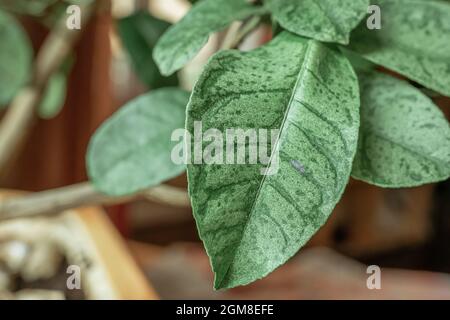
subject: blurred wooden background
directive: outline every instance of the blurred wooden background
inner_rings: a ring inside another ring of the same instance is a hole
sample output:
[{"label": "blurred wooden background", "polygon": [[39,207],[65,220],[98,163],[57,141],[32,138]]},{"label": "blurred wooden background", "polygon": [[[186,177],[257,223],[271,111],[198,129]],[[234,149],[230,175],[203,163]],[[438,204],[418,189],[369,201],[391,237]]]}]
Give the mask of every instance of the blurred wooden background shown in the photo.
[{"label": "blurred wooden background", "polygon": [[[55,119],[38,121],[34,127],[25,146],[0,182],[2,187],[35,191],[58,187],[86,180],[84,158],[89,138],[98,126],[121,105],[129,99],[145,91],[144,86],[138,81],[127,63],[126,56],[120,49],[120,42],[115,35],[110,6],[105,6],[105,10],[98,13],[84,31],[81,39],[75,49],[76,59],[68,84],[68,94],[63,111]],[[423,246],[434,235],[433,215],[435,204],[434,192],[435,185],[401,190],[384,190],[360,182],[352,181],[343,199],[326,225],[310,242],[310,246],[328,246],[354,256],[369,256],[405,247]],[[199,241],[190,209],[176,209],[142,201],[124,206],[118,206],[109,209],[112,218],[122,233],[137,240],[162,245],[178,241]],[[154,1],[136,1],[134,6],[127,5],[122,1],[117,1],[116,14],[124,14],[131,10],[148,6],[160,17],[175,21],[181,17],[188,7],[187,0]],[[39,47],[48,32],[34,21],[25,20],[24,24],[30,35],[35,49]],[[438,102],[450,118],[450,98],[436,98]],[[186,186],[186,180],[184,175],[170,183],[179,186]]]}]

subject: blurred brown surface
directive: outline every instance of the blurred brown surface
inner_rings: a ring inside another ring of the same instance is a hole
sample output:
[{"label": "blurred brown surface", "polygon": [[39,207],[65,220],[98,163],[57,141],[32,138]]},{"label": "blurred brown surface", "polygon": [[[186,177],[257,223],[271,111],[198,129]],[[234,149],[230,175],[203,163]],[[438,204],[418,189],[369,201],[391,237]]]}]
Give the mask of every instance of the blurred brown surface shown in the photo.
[{"label": "blurred brown surface", "polygon": [[401,189],[385,189],[377,187],[352,179],[343,197],[325,225],[310,241],[307,245],[314,246],[326,246],[335,248],[352,255],[370,255],[402,247],[423,244],[429,236],[431,223],[432,197],[434,186],[430,185],[415,188]]},{"label": "blurred brown surface", "polygon": [[[312,239],[308,242],[307,246],[327,246],[353,256],[368,256],[409,246],[423,245],[429,239],[431,228],[431,214],[433,201],[432,197],[434,189],[433,185],[407,189],[384,189],[369,185],[360,181],[352,180],[341,200],[327,222]],[[194,220],[191,211],[187,208],[171,208],[146,202],[137,202],[131,207],[132,233],[134,239],[161,245],[165,245],[175,241],[199,241]],[[179,178],[175,185],[180,186],[186,185],[184,178]]]},{"label": "blurred brown surface", "polygon": [[328,249],[321,248],[305,249],[287,263],[265,278],[245,287],[241,287],[227,291],[213,291],[212,287],[213,279],[208,259],[202,247],[196,244],[181,244],[163,249],[156,247],[133,243],[129,243],[131,250],[146,272],[159,295],[164,299],[450,299],[450,276],[444,274],[384,268],[381,269],[381,290],[369,290],[366,285],[369,275],[366,266]]},{"label": "blurred brown surface", "polygon": [[[12,167],[8,168],[6,177],[1,182],[1,186],[10,188],[30,190],[34,191],[57,187],[81,181],[86,179],[84,160],[87,145],[91,135],[100,124],[114,111],[111,96],[109,67],[111,55],[110,51],[109,34],[111,23],[111,17],[107,10],[100,11],[85,29],[79,43],[74,50],[76,57],[68,85],[68,92],[66,102],[63,110],[57,117],[51,120],[39,120],[30,133],[29,138],[20,155],[16,158]],[[36,49],[44,39],[46,32],[34,23],[24,22]]]}]

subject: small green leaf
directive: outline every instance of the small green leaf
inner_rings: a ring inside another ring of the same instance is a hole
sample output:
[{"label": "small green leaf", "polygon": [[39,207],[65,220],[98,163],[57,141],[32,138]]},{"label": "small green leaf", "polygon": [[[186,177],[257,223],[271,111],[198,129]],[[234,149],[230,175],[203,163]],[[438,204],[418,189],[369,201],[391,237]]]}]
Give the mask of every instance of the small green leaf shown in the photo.
[{"label": "small green leaf", "polygon": [[143,95],[131,101],[123,107],[100,127],[91,140],[87,156],[87,165],[88,173],[93,184],[101,191],[107,194],[119,196],[131,194],[159,184],[181,174],[185,169],[185,165],[175,165],[171,159],[171,153],[173,146],[171,139],[172,132],[177,129],[184,128],[185,116],[185,110],[189,97],[187,92],[174,88],[163,88]]},{"label": "small green leaf", "polygon": [[0,11],[0,41],[1,45],[0,56],[0,108],[6,106],[18,91],[25,83],[28,79],[31,71],[32,49],[31,45],[27,36],[23,29],[15,19],[7,13]]},{"label": "small green leaf", "polygon": [[62,72],[58,72],[52,76],[49,80],[42,100],[39,106],[38,111],[39,116],[44,119],[49,119],[53,118],[58,115],[64,104],[66,95],[67,87],[67,82],[66,75]]},{"label": "small green leaf", "polygon": [[427,87],[450,97],[450,3],[434,1],[412,0],[378,0],[373,3],[380,5],[382,21],[380,30],[369,30],[363,22],[352,35],[349,49],[361,54],[364,58],[397,72]]},{"label": "small green leaf", "polygon": [[267,5],[276,20],[287,30],[302,36],[309,37],[320,41],[329,42],[335,42],[348,45],[350,32],[356,27],[366,14],[369,4],[369,0],[266,0]]},{"label": "small green leaf", "polygon": [[[339,200],[348,181],[357,144],[359,121],[359,92],[357,79],[349,62],[342,54],[316,41],[305,39],[284,31],[268,44],[248,53],[233,50],[220,52],[210,60],[196,85],[188,107],[187,128],[192,134],[196,121],[201,121],[203,133],[214,127],[224,134],[227,129],[279,129],[280,133],[274,147],[270,164],[274,166],[279,163],[279,171],[272,175],[262,175],[262,169],[267,167],[259,154],[259,164],[194,164],[188,165],[189,191],[199,232],[210,258],[215,275],[215,288],[228,288],[249,283],[263,277],[285,262],[297,252],[325,222]],[[260,153],[266,146],[270,156],[271,147],[260,140]],[[224,146],[223,153],[228,155]]]},{"label": "small green leaf", "polygon": [[129,53],[134,69],[139,77],[148,87],[153,89],[170,86],[177,86],[178,82],[177,76],[173,75],[168,78],[162,76],[152,56],[153,50],[156,43],[163,33],[170,27],[170,23],[164,21],[156,18],[144,11],[140,11],[132,15],[119,20],[118,23],[118,30],[123,44]]},{"label": "small green leaf", "polygon": [[242,20],[260,11],[261,7],[254,6],[246,0],[202,0],[194,6],[180,22],[170,28],[161,38],[156,45],[153,56],[163,75],[169,75],[182,68],[188,61],[194,57],[207,42],[210,34],[223,29],[236,20]]},{"label": "small green leaf", "polygon": [[435,106],[431,100],[418,90],[407,83],[389,76],[374,72],[360,75],[361,97],[361,120],[360,139],[352,173],[353,177],[379,186],[396,188],[403,187],[411,187],[444,180],[450,177],[450,127],[443,113]]}]

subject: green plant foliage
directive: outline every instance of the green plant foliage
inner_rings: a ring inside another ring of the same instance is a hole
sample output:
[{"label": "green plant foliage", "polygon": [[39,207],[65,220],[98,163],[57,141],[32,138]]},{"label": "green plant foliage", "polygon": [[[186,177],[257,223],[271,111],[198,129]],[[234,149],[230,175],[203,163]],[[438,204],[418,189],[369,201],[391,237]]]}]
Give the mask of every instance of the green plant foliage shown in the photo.
[{"label": "green plant foliage", "polygon": [[42,15],[51,5],[55,4],[58,0],[0,0],[0,8],[6,10],[17,13],[22,14],[37,16]]},{"label": "green plant foliage", "polygon": [[338,47],[341,51],[347,58],[351,63],[354,69],[358,71],[371,71],[375,69],[376,69],[377,65],[365,59],[359,55],[349,50],[348,50],[344,47]]},{"label": "green plant foliage", "polygon": [[64,0],[68,3],[70,4],[81,5],[85,5],[83,6],[89,5],[94,1],[96,0]]},{"label": "green plant foliage", "polygon": [[405,82],[383,74],[373,73],[360,74],[361,98],[361,121],[360,140],[352,174],[356,178],[383,187],[410,187],[444,180],[450,177],[450,127],[445,117],[438,107],[434,105],[432,101],[417,89]]},{"label": "green plant foliage", "polygon": [[202,0],[194,6],[180,22],[170,28],[161,38],[156,45],[153,56],[163,75],[170,75],[184,66],[188,61],[194,57],[207,42],[210,34],[223,29],[236,20],[242,20],[261,11],[261,7],[254,6],[245,0]]},{"label": "green plant foliage", "polygon": [[170,27],[170,23],[164,21],[156,18],[144,11],[140,11],[132,15],[119,20],[118,23],[118,30],[123,44],[128,52],[136,72],[140,79],[150,88],[156,89],[162,87],[175,86],[179,83],[176,75],[167,78],[162,76],[152,56],[154,46],[163,33]]},{"label": "green plant foliage", "polygon": [[15,19],[7,13],[0,11],[0,40],[1,44],[0,55],[0,107],[6,106],[20,88],[24,85],[28,78],[31,71],[32,49],[31,45],[27,36],[23,29]]},{"label": "green plant foliage", "polygon": [[45,91],[44,96],[39,106],[38,111],[39,116],[44,119],[49,119],[53,118],[58,115],[62,108],[64,104],[67,90],[67,80],[66,75],[62,72],[58,72],[50,78]]},{"label": "green plant foliage", "polygon": [[75,62],[75,55],[69,55],[61,67],[59,71],[53,74],[48,81],[45,88],[42,99],[37,110],[39,117],[43,119],[50,119],[55,117],[59,114],[63,107],[65,102],[67,91],[67,83],[70,72]]},{"label": "green plant foliage", "polygon": [[343,44],[348,44],[351,30],[355,28],[367,13],[367,9],[369,4],[369,0],[266,0],[265,2],[272,13],[275,20],[279,22],[281,26],[287,30],[297,34],[303,36],[326,42],[335,42]]},{"label": "green plant foliage", "polygon": [[228,288],[249,283],[266,275],[285,262],[297,252],[324,223],[340,198],[350,176],[353,159],[356,151],[359,125],[359,92],[357,79],[349,62],[341,53],[315,41],[302,38],[284,31],[270,43],[249,53],[241,53],[237,51],[222,51],[211,59],[195,87],[188,106],[187,129],[193,133],[194,121],[202,121],[203,131],[216,127],[223,132],[228,128],[281,129],[272,157],[272,165],[275,152],[280,157],[278,174],[261,175],[262,165],[208,165],[204,164],[188,165],[189,192],[199,232],[210,257],[215,276],[215,288]]},{"label": "green plant foliage", "polygon": [[433,1],[411,0],[378,0],[373,2],[381,6],[382,26],[380,30],[368,30],[364,22],[352,34],[349,48],[375,63],[397,72],[427,87],[450,97],[450,3]]},{"label": "green plant foliage", "polygon": [[123,107],[99,128],[91,140],[87,156],[87,166],[89,177],[97,189],[107,194],[119,196],[131,194],[153,186],[179,175],[185,170],[185,166],[175,165],[171,159],[171,151],[174,146],[171,141],[171,134],[176,129],[184,127],[185,117],[185,110],[189,97],[187,92],[174,88],[162,88],[143,95],[131,101]]}]

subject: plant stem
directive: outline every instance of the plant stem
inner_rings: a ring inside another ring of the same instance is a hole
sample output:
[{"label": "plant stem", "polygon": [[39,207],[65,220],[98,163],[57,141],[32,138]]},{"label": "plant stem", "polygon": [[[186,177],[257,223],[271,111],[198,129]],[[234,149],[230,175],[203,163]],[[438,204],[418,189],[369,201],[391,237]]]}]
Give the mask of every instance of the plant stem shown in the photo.
[{"label": "plant stem", "polygon": [[[19,91],[8,108],[5,115],[0,124],[0,177],[4,174],[12,158],[23,143],[28,132],[35,120],[35,111],[41,100],[48,80],[59,68],[71,51],[77,39],[78,39],[82,31],[76,30],[69,30],[66,25],[66,15],[58,23],[54,30],[49,34],[38,53],[32,78],[32,82],[26,87]],[[90,18],[93,10],[91,6],[86,6],[82,8],[83,17],[82,20],[82,30]]]},{"label": "plant stem", "polygon": [[56,214],[74,208],[86,206],[111,205],[127,202],[141,198],[145,198],[160,203],[178,207],[189,207],[190,203],[188,195],[184,190],[166,185],[161,185],[133,195],[121,197],[110,196],[100,193],[88,182],[81,183],[56,189],[41,192],[24,194],[24,196],[9,198],[0,201],[0,221],[8,219],[31,217]]},{"label": "plant stem", "polygon": [[239,25],[232,25],[228,30],[224,40],[221,47],[222,50],[232,49],[237,47],[247,35],[255,29],[259,24],[261,20],[261,16],[254,16],[249,20],[243,24],[241,21]]}]

